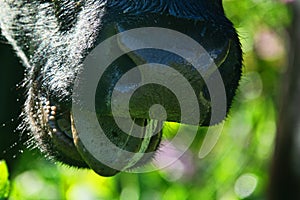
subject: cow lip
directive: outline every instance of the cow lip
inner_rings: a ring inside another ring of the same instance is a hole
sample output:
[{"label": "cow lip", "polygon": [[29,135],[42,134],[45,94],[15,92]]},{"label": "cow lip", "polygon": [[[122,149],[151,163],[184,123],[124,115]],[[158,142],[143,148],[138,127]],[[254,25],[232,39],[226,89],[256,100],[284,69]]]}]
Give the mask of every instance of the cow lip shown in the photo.
[{"label": "cow lip", "polygon": [[[130,170],[144,165],[150,161],[155,155],[160,143],[162,135],[162,131],[157,132],[157,134],[149,136],[146,127],[141,134],[142,138],[138,138],[130,133],[126,133],[125,138],[122,132],[116,131],[116,135],[112,136],[112,131],[106,132],[105,124],[103,128],[104,131],[100,140],[97,136],[98,140],[88,139],[88,144],[86,138],[92,138],[88,136],[84,138],[86,129],[82,134],[77,128],[71,111],[70,115],[73,138],[74,143],[78,151],[90,168],[100,175],[108,177],[113,176],[122,171]],[[99,120],[101,125],[108,123],[110,125],[109,120],[114,120],[114,117],[105,117],[101,116]],[[157,125],[155,130],[161,130],[162,123],[157,121]],[[138,120],[145,122],[151,120],[143,119],[133,119],[133,121]],[[90,149],[99,149],[94,151]],[[118,136],[117,140],[113,139]],[[90,123],[88,119],[86,123]]]},{"label": "cow lip", "polygon": [[[77,134],[77,132],[72,115],[72,109],[65,111],[60,110],[59,105],[55,106],[48,102],[46,106],[43,106],[43,117],[48,119],[45,121],[49,131],[49,133],[52,145],[55,147],[56,151],[68,158],[69,161],[68,164],[79,167],[89,167],[97,173],[102,176],[112,176],[118,173],[120,170],[112,168],[102,163],[98,160],[89,152],[85,148]],[[153,158],[160,143],[161,137],[161,133],[155,138],[151,139],[151,147],[146,148],[148,152],[154,152],[151,154],[149,154],[143,157],[133,165],[125,169],[130,170],[139,167],[147,163]],[[46,131],[44,131],[45,136],[46,135]],[[72,135],[69,135],[71,131]],[[143,120],[146,121],[146,119]]]},{"label": "cow lip", "polygon": [[75,147],[77,152],[82,156],[82,158],[87,165],[97,173],[102,176],[108,176],[106,177],[112,176],[118,173],[119,171],[115,169],[111,168],[106,165],[103,164],[96,159],[92,154],[88,152],[84,146],[81,141],[81,139],[78,135],[74,120],[72,113],[70,113],[70,120],[72,132],[72,141]]}]

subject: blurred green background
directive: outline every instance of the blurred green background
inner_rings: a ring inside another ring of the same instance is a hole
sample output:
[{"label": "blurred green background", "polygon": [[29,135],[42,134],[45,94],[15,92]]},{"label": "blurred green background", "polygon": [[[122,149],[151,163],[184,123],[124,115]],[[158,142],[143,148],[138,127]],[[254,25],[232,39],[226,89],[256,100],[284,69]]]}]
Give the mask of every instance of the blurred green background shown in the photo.
[{"label": "blurred green background", "polygon": [[[102,178],[90,170],[79,170],[52,163],[41,157],[38,152],[22,149],[21,141],[13,141],[5,147],[1,148],[9,168],[9,183],[7,179],[6,168],[4,162],[0,162],[0,196],[7,196],[8,190],[10,199],[70,199],[74,200],[91,199],[152,200],[158,199],[173,200],[182,200],[186,199],[197,200],[208,200],[212,199],[225,200],[252,199],[250,200],[265,199],[271,157],[273,152],[281,77],[285,70],[287,53],[288,40],[286,30],[291,20],[291,15],[285,4],[279,1],[271,0],[224,0],[224,7],[228,18],[232,20],[240,36],[244,55],[243,77],[236,97],[229,116],[220,135],[217,143],[210,153],[203,158],[199,158],[199,150],[206,132],[206,128],[200,128],[197,138],[190,148],[179,161],[169,168],[149,173],[138,174],[134,173],[122,173],[111,178]],[[22,67],[6,68],[10,65],[19,65],[18,61],[12,59],[8,60],[7,50],[3,47],[0,52],[2,60],[7,60],[0,65],[5,69],[0,78],[1,93],[9,96],[2,96],[0,103],[1,107],[0,120],[1,125],[0,134],[8,137],[12,134],[21,134],[13,132],[19,122],[18,116],[22,102],[17,99],[25,93],[15,84],[22,83]],[[170,137],[172,130],[176,125],[170,124],[164,131],[166,137]],[[3,85],[7,84],[14,77],[8,92],[2,92],[7,90]]]}]

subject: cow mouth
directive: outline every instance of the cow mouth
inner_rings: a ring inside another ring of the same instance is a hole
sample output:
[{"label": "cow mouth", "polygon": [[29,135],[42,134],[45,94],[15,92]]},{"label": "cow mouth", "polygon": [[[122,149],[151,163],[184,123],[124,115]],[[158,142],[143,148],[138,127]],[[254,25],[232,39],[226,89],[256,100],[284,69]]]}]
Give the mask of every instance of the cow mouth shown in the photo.
[{"label": "cow mouth", "polygon": [[[72,109],[68,108],[61,103],[55,103],[41,96],[38,99],[35,94],[34,106],[32,106],[29,118],[31,120],[36,124],[37,132],[33,135],[39,143],[37,146],[42,152],[44,152],[54,159],[69,165],[81,168],[91,168],[97,173],[102,176],[112,176],[123,170],[130,170],[146,164],[152,159],[160,143],[162,135],[161,127],[163,122],[157,121],[154,122],[147,119],[133,119],[133,122],[144,128],[149,123],[155,123],[158,130],[156,134],[150,136],[152,137],[145,137],[147,130],[146,128],[142,129],[140,137],[133,136],[118,129],[111,130],[111,126],[114,126],[114,119],[111,117],[103,116],[99,117],[99,123],[104,131],[106,136],[111,143],[116,146],[122,151],[130,152],[133,156],[136,153],[146,153],[133,161],[133,158],[123,158],[121,153],[117,156],[118,152],[107,152],[108,156],[115,158],[116,162],[122,163],[119,165],[110,165],[110,163],[103,163],[97,159],[100,155],[94,155],[88,151],[82,143],[77,131],[72,112]],[[41,113],[38,115],[32,113],[34,113]]]}]

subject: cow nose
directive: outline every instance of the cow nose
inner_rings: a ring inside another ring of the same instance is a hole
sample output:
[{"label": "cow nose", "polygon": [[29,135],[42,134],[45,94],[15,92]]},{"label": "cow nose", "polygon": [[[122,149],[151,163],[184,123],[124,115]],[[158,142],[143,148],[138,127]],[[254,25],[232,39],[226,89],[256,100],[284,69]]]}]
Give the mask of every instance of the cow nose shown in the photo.
[{"label": "cow nose", "polygon": [[[192,101],[179,80],[179,77],[184,78],[191,86],[197,97],[197,103],[200,107],[201,120],[195,125],[201,124],[209,111],[209,98],[205,89],[205,83],[202,76],[210,76],[217,68],[212,66],[220,66],[227,56],[230,45],[230,41],[226,41],[218,47],[208,52],[204,51],[196,51],[192,48],[180,49],[179,41],[173,40],[173,44],[167,44],[165,49],[162,41],[158,41],[160,49],[156,47],[151,41],[144,38],[141,41],[137,35],[123,34],[118,34],[117,41],[120,50],[126,53],[113,62],[101,78],[97,88],[96,99],[96,109],[98,116],[112,116],[129,118],[155,119],[161,121],[171,121],[191,124],[189,120],[182,122],[181,117],[180,104],[177,97],[168,86],[178,86],[182,88],[181,95],[185,97],[184,101],[192,103]],[[151,107],[157,104],[162,105],[165,112],[160,113],[153,111],[155,115],[151,116]],[[197,58],[198,66],[192,66],[190,58]],[[188,57],[184,58],[175,52],[187,52]],[[163,84],[168,81],[170,84]],[[200,70],[204,74],[199,74]]]}]

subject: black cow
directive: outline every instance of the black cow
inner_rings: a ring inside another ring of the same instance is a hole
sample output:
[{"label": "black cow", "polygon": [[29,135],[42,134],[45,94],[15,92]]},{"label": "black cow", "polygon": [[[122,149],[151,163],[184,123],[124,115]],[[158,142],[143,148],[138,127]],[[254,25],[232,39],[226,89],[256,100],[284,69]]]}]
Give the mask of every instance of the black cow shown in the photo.
[{"label": "black cow", "polygon": [[[242,55],[238,36],[232,24],[225,16],[221,0],[187,0],[183,1],[173,0],[49,0],[30,1],[14,0],[0,0],[0,22],[2,33],[11,44],[22,61],[25,67],[25,79],[27,91],[27,98],[24,108],[24,122],[31,134],[30,144],[36,147],[49,158],[60,161],[72,166],[93,168],[99,175],[110,176],[116,174],[120,169],[114,169],[98,161],[83,148],[76,136],[76,128],[72,123],[72,91],[76,77],[82,70],[82,63],[86,57],[96,46],[109,37],[121,32],[135,28],[148,27],[168,28],[186,34],[201,44],[214,60],[222,77],[225,86],[227,102],[226,111],[227,113],[233,99],[241,75]],[[144,139],[129,136],[118,128],[111,114],[109,98],[115,84],[121,75],[138,63],[129,55],[124,55],[115,61],[100,82],[95,98],[99,99],[100,105],[96,105],[97,116],[100,124],[109,139],[117,145],[126,143],[121,147],[128,151],[135,152],[140,150]],[[209,92],[201,77],[193,78],[198,75],[179,57],[174,55],[167,56],[157,56],[156,63],[175,63],[178,71],[186,74],[196,92],[200,96],[201,119],[198,124],[202,126],[208,125],[211,117],[211,109]],[[163,102],[152,101],[148,98],[141,98],[131,106],[131,116],[137,124],[142,126],[152,123],[144,108],[154,103],[165,103],[168,108],[168,93],[163,87],[155,90],[160,99],[167,99]],[[158,148],[161,138],[161,132],[152,136],[143,152],[153,152]],[[151,49],[144,54],[137,51],[131,54],[139,55],[141,60],[148,61],[143,55],[167,55],[166,53]],[[170,102],[169,106],[174,115],[170,121],[179,121],[180,110],[176,109],[172,110],[174,104]],[[128,168],[132,168],[141,165],[152,157],[143,157]],[[216,123],[225,117],[220,116]]]}]

